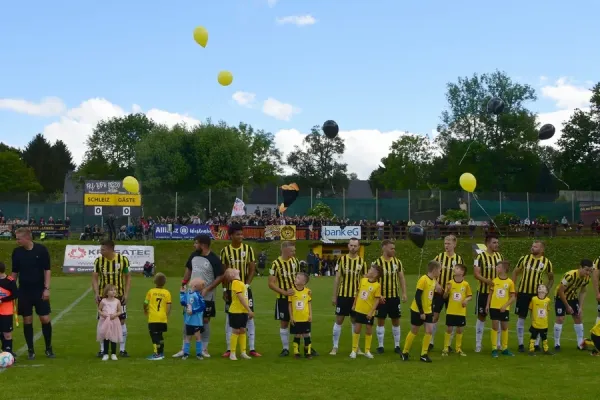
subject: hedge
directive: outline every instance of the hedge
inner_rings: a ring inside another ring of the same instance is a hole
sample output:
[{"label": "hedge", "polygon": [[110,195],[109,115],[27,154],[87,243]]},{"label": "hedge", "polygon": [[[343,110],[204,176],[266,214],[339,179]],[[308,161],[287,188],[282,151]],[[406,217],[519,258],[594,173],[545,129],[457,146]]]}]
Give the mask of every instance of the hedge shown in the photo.
[{"label": "hedge", "polygon": [[[572,238],[561,237],[546,240],[546,256],[549,257],[557,271],[566,271],[576,267],[579,261],[584,258],[596,259],[600,254],[600,238],[592,237]],[[191,241],[149,241],[145,244],[155,246],[155,260],[157,269],[169,276],[180,276],[183,272],[183,267],[189,255],[193,249]],[[416,274],[419,268],[420,250],[408,240],[396,241],[396,254],[401,259],[408,274]],[[500,241],[500,252],[514,265],[520,256],[528,253],[533,240],[520,238],[507,238]],[[51,254],[52,266],[54,275],[61,275],[65,244],[90,244],[90,242],[84,242],[56,240],[44,242]],[[269,262],[279,255],[279,242],[249,242],[258,256],[259,251],[266,250]],[[481,242],[480,240],[459,239],[457,253],[463,256],[468,266],[472,266],[473,253],[471,244]],[[427,260],[431,259],[443,249],[443,242],[439,240],[427,242],[424,247],[423,262],[423,270]],[[0,242],[0,260],[10,266],[11,253],[16,245],[12,242]],[[375,242],[366,243],[365,256],[368,261],[373,260],[380,255],[380,242]],[[304,241],[297,241],[296,249],[298,258],[305,259],[310,247],[320,242]],[[217,254],[229,242],[225,241],[215,241],[212,248]],[[126,242],[124,243],[143,245],[145,242]]]}]

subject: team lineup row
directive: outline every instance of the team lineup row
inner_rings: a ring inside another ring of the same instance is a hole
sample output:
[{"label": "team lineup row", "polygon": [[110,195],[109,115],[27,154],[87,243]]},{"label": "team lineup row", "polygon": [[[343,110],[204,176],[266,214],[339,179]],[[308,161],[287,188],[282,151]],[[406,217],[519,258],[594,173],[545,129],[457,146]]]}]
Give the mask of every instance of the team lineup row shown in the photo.
[{"label": "team lineup row", "polygon": [[[508,277],[508,266],[498,251],[498,238],[486,237],[487,249],[476,257],[473,272],[480,285],[474,295],[464,277],[463,259],[455,253],[456,237],[450,236],[444,239],[444,249],[428,267],[428,273],[420,278],[411,307],[411,331],[406,337],[404,350],[400,350],[400,330],[401,304],[408,299],[402,264],[395,254],[394,242],[382,241],[382,256],[369,266],[358,254],[359,240],[349,240],[348,254],[340,258],[337,265],[333,297],[336,315],[333,330],[333,348],[330,354],[337,354],[342,325],[346,317],[351,317],[353,325],[353,346],[351,357],[361,354],[371,357],[370,348],[372,326],[376,324],[377,352],[384,353],[385,318],[391,318],[395,352],[405,357],[420,326],[426,325],[421,357],[422,361],[430,361],[426,353],[432,348],[440,312],[446,307],[446,330],[442,355],[454,351],[450,344],[456,337],[456,353],[462,355],[462,333],[465,325],[467,305],[471,299],[475,299],[477,314],[476,337],[476,352],[481,351],[484,327],[488,314],[492,322],[493,354],[511,354],[507,347],[507,329],[508,313],[513,303],[518,316],[517,331],[520,351],[525,351],[524,341],[525,321],[531,309],[532,327],[534,343],[529,346],[534,351],[539,345],[549,354],[546,336],[550,298],[545,296],[554,284],[552,263],[545,256],[542,242],[534,242],[529,255],[520,258],[513,272],[513,280]],[[223,249],[219,257],[210,250],[211,238],[200,235],[194,241],[195,250],[188,260],[182,286],[183,293],[197,293],[204,304],[200,326],[184,324],[182,349],[174,356],[183,357],[188,356],[190,340],[195,336],[200,346],[200,357],[209,357],[210,321],[215,315],[215,293],[222,284],[226,310],[227,326],[226,333],[227,351],[222,355],[235,358],[235,347],[239,344],[245,356],[247,339],[250,357],[261,357],[255,348],[255,332],[252,293],[250,289],[255,270],[254,250],[243,241],[243,230],[233,225],[230,229],[231,244]],[[273,263],[269,273],[269,288],[276,293],[275,318],[280,321],[281,357],[290,355],[289,332],[294,336],[294,354],[299,356],[300,339],[304,338],[305,355],[317,355],[310,342],[310,323],[312,319],[311,294],[305,286],[308,276],[301,273],[293,242],[282,242],[281,255]],[[26,268],[26,264],[47,252],[44,246],[31,242],[30,232],[17,232],[18,247],[13,254],[13,278],[18,278],[22,293],[18,309],[24,320],[24,331],[30,358],[34,358],[33,339],[28,337],[34,307],[41,320],[48,356],[52,358],[49,294],[50,278],[44,265],[38,262],[36,268]],[[107,286],[112,284],[122,307],[116,312],[103,314],[121,321],[120,356],[126,357],[126,309],[131,283],[128,259],[114,252],[114,243],[108,241],[101,243],[101,255],[96,261],[92,281],[99,305]],[[592,280],[597,291],[597,262],[593,273],[591,260],[583,260],[579,268],[566,273],[555,291],[555,309],[554,342],[556,350],[560,350],[560,337],[566,313],[573,316],[579,349],[585,346],[584,333],[579,304],[583,304],[587,284]],[[145,303],[151,337],[156,350],[150,359],[162,359],[164,346],[160,324],[166,324],[168,307],[161,306],[163,300],[148,295]],[[357,345],[362,325],[366,325],[364,353]],[[591,334],[593,342],[600,335],[598,321]],[[102,339],[99,356],[105,358],[107,350]],[[520,274],[524,275],[516,288],[513,282]],[[29,274],[38,273],[37,278],[25,277],[24,270]],[[544,275],[548,277],[546,285],[540,288]],[[237,276],[226,273],[228,269],[235,269]],[[42,296],[28,295],[40,291]],[[5,340],[7,329],[3,328]]]}]

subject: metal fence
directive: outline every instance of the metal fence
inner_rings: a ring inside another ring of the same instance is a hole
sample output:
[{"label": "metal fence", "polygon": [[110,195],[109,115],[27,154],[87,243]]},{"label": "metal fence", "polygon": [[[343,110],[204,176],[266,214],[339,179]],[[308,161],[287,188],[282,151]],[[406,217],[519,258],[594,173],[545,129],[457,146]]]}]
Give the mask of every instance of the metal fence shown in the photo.
[{"label": "metal fence", "polygon": [[[433,190],[375,191],[372,197],[350,198],[345,190],[335,194],[321,193],[315,189],[303,188],[295,202],[288,208],[287,215],[304,215],[319,202],[327,204],[336,216],[353,220],[433,220],[450,209],[464,209],[469,217],[477,221],[484,220],[502,213],[511,213],[522,219],[536,219],[542,216],[550,220],[560,220],[565,217],[572,222],[580,219],[580,205],[600,202],[600,192],[564,191],[557,194],[489,192],[477,193],[475,197],[467,192]],[[274,187],[269,189],[240,187],[213,189],[202,191],[177,192],[142,195],[143,215],[157,217],[197,215],[201,217],[219,212],[230,213],[236,197],[244,200],[247,205],[247,213],[252,214],[255,206],[273,208],[282,201],[281,192]],[[0,209],[6,220],[34,218],[37,222],[41,218],[47,219],[52,216],[55,220],[69,217],[74,228],[90,224],[101,224],[102,218],[84,215],[83,195],[79,201],[67,201],[77,196],[51,195],[36,193],[1,193],[0,198]]]}]

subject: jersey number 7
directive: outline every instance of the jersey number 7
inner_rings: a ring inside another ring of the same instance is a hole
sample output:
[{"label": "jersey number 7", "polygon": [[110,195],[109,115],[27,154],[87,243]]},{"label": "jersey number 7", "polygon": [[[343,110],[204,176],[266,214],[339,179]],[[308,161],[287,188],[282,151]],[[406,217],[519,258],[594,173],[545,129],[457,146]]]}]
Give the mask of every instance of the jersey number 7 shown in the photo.
[{"label": "jersey number 7", "polygon": [[158,298],[156,299],[157,305],[157,311],[160,311],[161,305],[163,299],[162,298]]}]

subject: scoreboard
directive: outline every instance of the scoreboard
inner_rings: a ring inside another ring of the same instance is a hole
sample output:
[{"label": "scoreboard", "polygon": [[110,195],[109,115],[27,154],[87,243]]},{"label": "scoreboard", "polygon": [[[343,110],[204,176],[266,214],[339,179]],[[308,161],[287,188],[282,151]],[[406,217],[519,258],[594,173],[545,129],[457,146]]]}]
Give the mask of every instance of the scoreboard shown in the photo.
[{"label": "scoreboard", "polygon": [[122,181],[96,180],[89,180],[85,182],[83,203],[84,204],[85,214],[91,216],[107,216],[112,214],[116,217],[139,217],[141,213],[142,199],[141,194],[132,194],[128,192],[123,188]]}]

